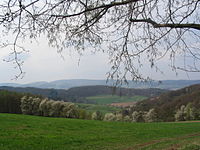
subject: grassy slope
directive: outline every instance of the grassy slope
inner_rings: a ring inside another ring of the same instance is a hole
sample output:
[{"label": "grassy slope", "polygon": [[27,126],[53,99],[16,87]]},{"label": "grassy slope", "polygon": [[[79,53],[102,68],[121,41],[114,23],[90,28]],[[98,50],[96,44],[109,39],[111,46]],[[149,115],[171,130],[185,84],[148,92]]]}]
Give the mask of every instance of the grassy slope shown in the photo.
[{"label": "grassy slope", "polygon": [[92,101],[93,103],[100,104],[109,104],[113,103],[126,102],[131,102],[143,100],[144,99],[148,97],[142,96],[132,96],[134,97],[123,96],[119,97],[121,96],[111,95],[105,95],[103,96],[95,96],[87,97],[88,102],[89,101]]},{"label": "grassy slope", "polygon": [[[52,118],[32,116],[21,115],[7,114],[0,114],[0,150],[72,150],[99,150],[106,149],[110,150],[121,149],[160,149],[164,147],[168,147],[172,144],[181,144],[191,142],[200,142],[200,136],[186,137],[186,135],[190,135],[196,133],[200,133],[200,123],[130,123],[108,122],[94,121],[82,120],[59,118]],[[154,144],[143,144],[154,140],[158,140],[160,142],[154,142]]]}]

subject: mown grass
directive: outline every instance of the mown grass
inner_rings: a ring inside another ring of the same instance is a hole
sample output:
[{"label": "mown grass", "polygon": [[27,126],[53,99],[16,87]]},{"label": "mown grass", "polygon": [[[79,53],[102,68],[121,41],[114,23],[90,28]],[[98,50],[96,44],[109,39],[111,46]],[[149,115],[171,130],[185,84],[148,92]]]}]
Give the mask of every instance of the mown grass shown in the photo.
[{"label": "mown grass", "polygon": [[112,112],[116,112],[121,110],[121,108],[111,106],[105,105],[93,104],[89,104],[77,103],[78,107],[82,109],[86,110],[90,112],[94,112],[99,111],[103,113],[103,114]]},{"label": "mown grass", "polygon": [[132,97],[124,96],[108,95],[105,95],[101,96],[93,96],[85,98],[89,101],[87,102],[92,101],[92,103],[101,104],[109,104],[113,103],[128,102],[133,102],[142,100],[148,97],[142,96],[134,96]]},{"label": "mown grass", "polygon": [[[42,117],[22,115],[8,114],[0,114],[0,150],[112,150],[135,149],[158,149],[172,145],[172,141],[181,142],[184,136],[200,132],[200,123],[196,122],[197,123],[134,123],[112,122],[95,121],[75,119],[55,118]],[[161,141],[159,146],[159,142],[154,144],[142,146],[144,143],[148,143],[155,140]],[[184,143],[188,143],[192,137],[188,137]],[[200,139],[200,136],[195,136],[197,141]]]}]

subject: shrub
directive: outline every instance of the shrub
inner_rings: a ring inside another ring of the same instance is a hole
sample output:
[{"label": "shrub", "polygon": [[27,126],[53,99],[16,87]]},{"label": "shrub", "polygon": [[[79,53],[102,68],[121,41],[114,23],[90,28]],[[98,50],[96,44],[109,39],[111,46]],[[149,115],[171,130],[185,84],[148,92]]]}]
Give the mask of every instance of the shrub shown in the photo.
[{"label": "shrub", "polygon": [[188,103],[185,108],[184,111],[185,116],[185,120],[194,120],[195,118],[195,114],[194,109],[192,105],[192,103]]},{"label": "shrub", "polygon": [[87,119],[88,114],[87,114],[86,110],[80,109],[78,111],[78,118],[81,119]]},{"label": "shrub", "polygon": [[145,112],[141,111],[134,111],[132,114],[132,122],[145,122],[144,118],[145,114]]},{"label": "shrub", "polygon": [[49,116],[49,109],[48,111],[46,103],[50,100],[46,99],[43,99],[40,104],[39,106],[39,110],[40,110],[42,116]]},{"label": "shrub", "polygon": [[62,114],[62,117],[71,118],[78,118],[78,113],[79,115],[78,110],[75,104],[71,103],[63,102],[63,106],[61,114]]},{"label": "shrub", "polygon": [[46,103],[44,103],[45,106],[43,110],[42,109],[44,116],[48,116],[52,117],[53,115],[52,105],[54,101],[52,100],[47,100]]},{"label": "shrub", "polygon": [[25,114],[31,115],[32,113],[32,104],[33,98],[31,97],[23,96],[21,99],[21,105],[20,105],[22,113]]},{"label": "shrub", "polygon": [[131,122],[132,120],[130,116],[126,115],[123,120],[126,122]]},{"label": "shrub", "polygon": [[93,112],[92,115],[92,120],[102,120],[103,118],[103,114],[99,111],[95,111],[97,112]]},{"label": "shrub", "polygon": [[182,105],[181,108],[176,111],[175,118],[176,121],[185,121],[185,115],[186,117],[185,112],[185,105]]},{"label": "shrub", "polygon": [[90,112],[85,111],[87,112],[86,115],[86,119],[91,120],[92,118],[92,113]]},{"label": "shrub", "polygon": [[97,114],[98,113],[94,112],[92,114],[92,120],[99,120],[97,118]]},{"label": "shrub", "polygon": [[145,122],[155,122],[159,120],[157,118],[158,116],[156,112],[155,109],[150,109],[145,115],[144,120],[145,118]]},{"label": "shrub", "polygon": [[116,116],[112,113],[106,113],[103,120],[106,121],[115,121],[116,120]]},{"label": "shrub", "polygon": [[61,115],[61,111],[63,107],[63,105],[62,101],[53,101],[51,104],[51,110],[50,108],[51,112],[50,111],[51,116],[56,117],[60,117]]},{"label": "shrub", "polygon": [[39,106],[42,100],[43,99],[37,98],[33,98],[32,101],[31,106],[32,104],[32,114],[35,115],[39,115],[37,116],[41,115],[41,110],[40,112]]},{"label": "shrub", "polygon": [[114,116],[116,117],[116,121],[123,121],[123,115],[120,113],[118,113]]}]

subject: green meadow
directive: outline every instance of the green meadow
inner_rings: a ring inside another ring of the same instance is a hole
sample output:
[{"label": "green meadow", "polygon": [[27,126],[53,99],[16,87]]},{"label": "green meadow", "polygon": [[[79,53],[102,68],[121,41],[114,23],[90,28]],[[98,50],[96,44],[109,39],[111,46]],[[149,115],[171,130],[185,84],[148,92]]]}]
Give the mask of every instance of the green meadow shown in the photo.
[{"label": "green meadow", "polygon": [[161,149],[176,148],[185,150],[193,148],[200,148],[200,122],[178,123],[137,123],[115,122],[109,122],[89,120],[59,118],[55,118],[23,115],[9,114],[0,114],[0,150],[133,150],[137,149],[152,150]]},{"label": "green meadow", "polygon": [[77,104],[79,108],[86,110],[90,112],[94,112],[99,111],[103,113],[103,114],[108,113],[120,111],[123,110],[121,108],[105,105],[94,104],[90,104],[76,103]]},{"label": "green meadow", "polygon": [[125,96],[109,95],[101,95],[99,96],[93,96],[85,98],[88,100],[88,104],[91,100],[92,103],[99,104],[109,104],[113,103],[128,102],[134,102],[142,100],[148,98],[144,96],[133,96],[131,97]]},{"label": "green meadow", "polygon": [[77,103],[78,107],[80,108],[88,111],[91,112],[99,111],[103,113],[103,114],[113,112],[120,111],[121,109],[122,108],[111,106],[108,105],[114,103],[134,102],[142,100],[148,97],[142,96],[135,96],[131,97],[125,96],[109,95],[98,95],[100,96],[95,96],[87,97],[87,102],[88,104],[81,103]]}]

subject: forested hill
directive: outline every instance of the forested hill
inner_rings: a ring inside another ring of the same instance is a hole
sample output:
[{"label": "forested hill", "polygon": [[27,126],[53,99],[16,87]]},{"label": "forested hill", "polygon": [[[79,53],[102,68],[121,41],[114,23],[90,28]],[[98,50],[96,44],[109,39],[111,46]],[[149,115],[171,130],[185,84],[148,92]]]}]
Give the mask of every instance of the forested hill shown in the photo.
[{"label": "forested hill", "polygon": [[196,84],[182,89],[161,94],[161,95],[156,97],[147,99],[139,102],[134,106],[133,106],[131,110],[134,111],[147,111],[153,108],[156,110],[157,114],[159,114],[159,118],[160,120],[169,121],[174,121],[174,116],[177,110],[181,108],[180,107],[184,105],[185,106],[189,104],[190,103],[193,108],[196,109],[200,108],[200,84]]},{"label": "forested hill", "polygon": [[85,86],[73,88],[67,90],[59,89],[47,89],[33,88],[27,87],[29,88],[14,87],[2,86],[0,89],[8,90],[9,91],[13,91],[21,93],[29,93],[46,97],[57,100],[61,100],[75,102],[84,102],[84,100],[85,98],[90,96],[105,95],[109,95],[114,94],[112,95],[127,96],[132,96],[139,95],[148,97],[152,97],[160,95],[160,94],[165,92],[168,90],[158,89],[139,89],[117,88],[106,86]]},{"label": "forested hill", "polygon": [[78,95],[80,97],[84,97],[100,95],[109,95],[111,94],[121,96],[132,96],[139,95],[149,97],[153,97],[165,92],[169,90],[167,90],[154,88],[143,89],[125,88],[117,88],[109,86],[103,86],[99,85],[101,86],[85,86],[72,88],[66,91],[72,95]]}]

